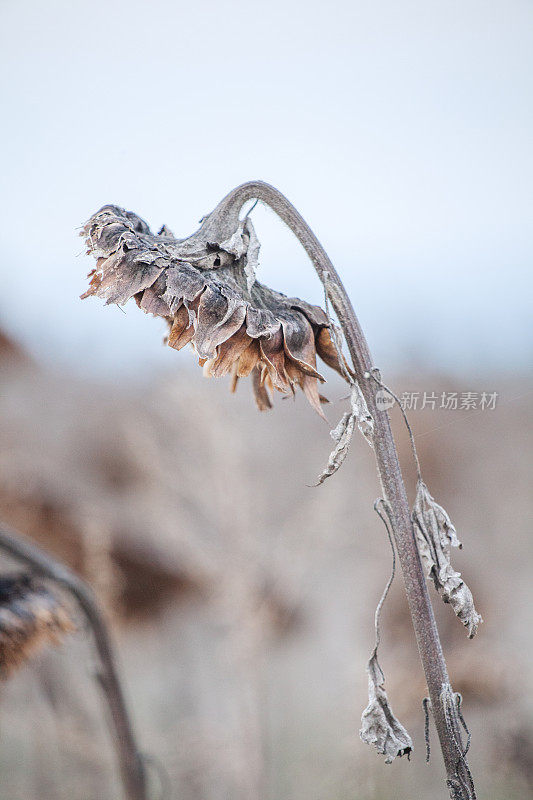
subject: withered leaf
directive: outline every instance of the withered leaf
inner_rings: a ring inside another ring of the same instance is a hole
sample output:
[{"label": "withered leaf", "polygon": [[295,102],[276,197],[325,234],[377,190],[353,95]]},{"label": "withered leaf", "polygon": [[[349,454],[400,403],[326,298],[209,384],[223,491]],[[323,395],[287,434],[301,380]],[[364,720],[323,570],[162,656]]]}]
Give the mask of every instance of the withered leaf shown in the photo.
[{"label": "withered leaf", "polygon": [[358,383],[355,380],[352,385],[352,389],[350,401],[353,413],[357,421],[358,427],[361,432],[370,446],[373,447],[374,421],[368,410],[367,404],[361,389]]},{"label": "withered leaf", "polygon": [[352,412],[345,412],[335,429],[329,433],[336,444],[328,459],[326,466],[318,478],[317,486],[321,484],[338,470],[346,458],[353,435],[355,424],[355,418]]},{"label": "withered leaf", "polygon": [[351,411],[344,413],[337,426],[330,433],[335,443],[335,447],[331,453],[325,468],[319,476],[316,486],[321,484],[338,470],[347,456],[355,428],[355,423],[369,444],[373,446],[374,421],[368,410],[366,402],[358,383],[353,380],[350,398]]},{"label": "withered leaf", "polygon": [[384,679],[377,658],[377,653],[375,650],[367,665],[369,702],[362,714],[360,736],[364,742],[375,747],[379,753],[385,756],[386,763],[390,763],[397,757],[410,754],[413,746],[411,737],[403,726],[394,715],[388,700],[384,685]]},{"label": "withered leaf", "polygon": [[470,638],[474,637],[482,619],[475,609],[472,593],[461,577],[451,566],[451,547],[461,547],[454,527],[447,513],[432,497],[423,481],[419,479],[413,511],[413,521],[420,554],[425,567],[427,576],[432,578],[436,588],[445,603],[449,603],[460,620],[467,629]]}]

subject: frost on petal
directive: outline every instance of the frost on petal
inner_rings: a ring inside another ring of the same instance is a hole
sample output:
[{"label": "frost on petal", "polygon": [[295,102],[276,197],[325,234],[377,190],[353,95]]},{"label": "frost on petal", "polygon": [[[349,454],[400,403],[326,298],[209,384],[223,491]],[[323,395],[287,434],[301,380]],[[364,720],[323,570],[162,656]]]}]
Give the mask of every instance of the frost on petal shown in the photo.
[{"label": "frost on petal", "polygon": [[338,470],[346,458],[353,435],[355,424],[355,417],[353,413],[345,412],[335,429],[332,430],[330,434],[335,442],[335,446],[329,457],[326,466],[318,478],[317,486],[321,484]]},{"label": "frost on petal", "polygon": [[460,620],[467,629],[470,638],[474,637],[482,619],[475,609],[472,594],[459,573],[454,570],[450,562],[452,546],[457,547],[462,546],[457,537],[456,531],[446,511],[434,501],[423,481],[419,480],[413,512],[413,520],[419,551],[428,577],[432,577],[436,588],[445,603],[449,603]]},{"label": "frost on petal", "polygon": [[369,702],[362,714],[360,736],[364,742],[375,747],[380,754],[385,756],[386,763],[390,763],[397,757],[408,755],[412,749],[412,741],[407,731],[394,715],[388,700],[384,685],[384,677],[378,662],[375,650],[367,665]]}]

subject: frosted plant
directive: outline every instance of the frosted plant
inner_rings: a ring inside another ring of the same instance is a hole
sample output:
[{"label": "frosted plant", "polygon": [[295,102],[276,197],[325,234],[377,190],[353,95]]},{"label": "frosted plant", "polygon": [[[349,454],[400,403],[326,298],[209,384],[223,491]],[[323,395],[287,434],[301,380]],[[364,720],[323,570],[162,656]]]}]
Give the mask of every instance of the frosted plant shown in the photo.
[{"label": "frosted plant", "polygon": [[[316,355],[340,373],[351,386],[350,407],[332,433],[336,445],[318,482],[333,474],[345,459],[356,425],[373,447],[392,539],[397,550],[422,664],[428,685],[430,709],[437,729],[447,774],[447,783],[452,799],[473,800],[475,793],[465,751],[461,746],[461,717],[451,711],[455,703],[434,617],[388,415],[376,402],[375,382],[382,386],[365,338],[340,277],[316,236],[297,210],[277,189],[257,180],[234,188],[202,222],[196,233],[182,239],[175,238],[165,225],[156,236],[139,216],[114,206],[105,206],[90,219],[84,229],[88,250],[96,259],[96,267],[90,274],[90,286],[84,297],[97,294],[109,303],[124,303],[132,296],[144,311],[164,317],[169,325],[168,345],[178,349],[191,342],[208,377],[231,373],[233,388],[240,377],[251,375],[259,409],[270,408],[272,392],[290,393],[301,386],[312,406],[320,413],[318,382],[324,382],[316,367]],[[242,209],[250,199],[265,203],[283,220],[303,245],[325,289],[326,310],[271,290],[256,281],[259,245],[248,214],[241,218]],[[369,663],[369,706],[363,714],[362,737],[376,745],[388,760],[410,750],[411,740],[404,728],[393,718],[384,690],[376,650]],[[458,573],[444,573],[434,546],[438,539],[441,554],[446,554],[447,543],[441,539],[442,525],[432,539],[427,500],[420,486],[414,513],[422,554],[427,559],[427,547],[434,565],[430,571],[442,584],[439,589],[474,634],[478,620],[474,609],[467,610],[466,588],[457,585]],[[346,360],[327,308],[330,303],[337,318],[351,360]]]}]

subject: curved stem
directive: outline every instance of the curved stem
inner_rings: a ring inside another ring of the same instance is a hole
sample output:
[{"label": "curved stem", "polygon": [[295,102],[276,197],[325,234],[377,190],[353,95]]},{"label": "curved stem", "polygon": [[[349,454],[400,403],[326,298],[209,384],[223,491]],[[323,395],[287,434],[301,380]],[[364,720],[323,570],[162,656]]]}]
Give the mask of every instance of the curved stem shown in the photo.
[{"label": "curved stem", "polygon": [[101,666],[98,678],[108,704],[114,731],[114,738],[126,800],[147,800],[145,777],[142,757],[137,747],[120,682],[108,630],[91,589],[88,585],[65,566],[51,557],[24,537],[0,527],[0,548],[18,560],[28,564],[34,572],[60,585],[74,596],[86,617],[92,631]]},{"label": "curved stem", "polygon": [[324,286],[344,333],[356,376],[375,424],[374,437],[374,450],[384,498],[390,506],[393,530],[418,647],[427,682],[433,715],[444,759],[451,798],[471,800],[474,795],[462,762],[457,757],[457,738],[461,732],[450,728],[441,699],[443,689],[449,688],[449,679],[433,611],[414,533],[410,510],[387,411],[377,408],[374,390],[368,376],[374,369],[368,345],[344,286],[328,255],[307,223],[285,196],[271,185],[260,181],[253,181],[241,185],[228,194],[209,216],[203,226],[202,235],[209,239],[211,231],[226,231],[228,237],[236,229],[243,204],[252,198],[262,200],[285,222],[303,246]]}]

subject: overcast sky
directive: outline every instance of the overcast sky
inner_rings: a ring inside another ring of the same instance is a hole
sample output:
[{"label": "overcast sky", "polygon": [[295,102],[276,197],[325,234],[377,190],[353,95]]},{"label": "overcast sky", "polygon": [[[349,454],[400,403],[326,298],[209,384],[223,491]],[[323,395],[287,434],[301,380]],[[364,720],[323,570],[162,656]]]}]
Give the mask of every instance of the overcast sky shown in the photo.
[{"label": "overcast sky", "polygon": [[[345,280],[379,365],[389,368],[423,361],[436,369],[529,369],[533,350],[531,339],[533,168],[533,2],[511,0],[308,2],[102,1],[0,0],[0,45],[2,112],[0,135],[2,290],[0,294],[0,322],[42,357],[93,371],[132,370],[180,358],[159,345],[163,326],[132,308],[106,308],[97,300],[78,301],[90,264],[75,230],[101,205],[111,202],[136,211],[156,229],[165,221],[179,237],[193,233],[199,221],[232,186],[251,178],[266,179],[286,193],[312,225]],[[271,213],[259,208],[253,214],[263,246],[259,278],[275,288],[319,302],[322,291],[298,245]]]}]

